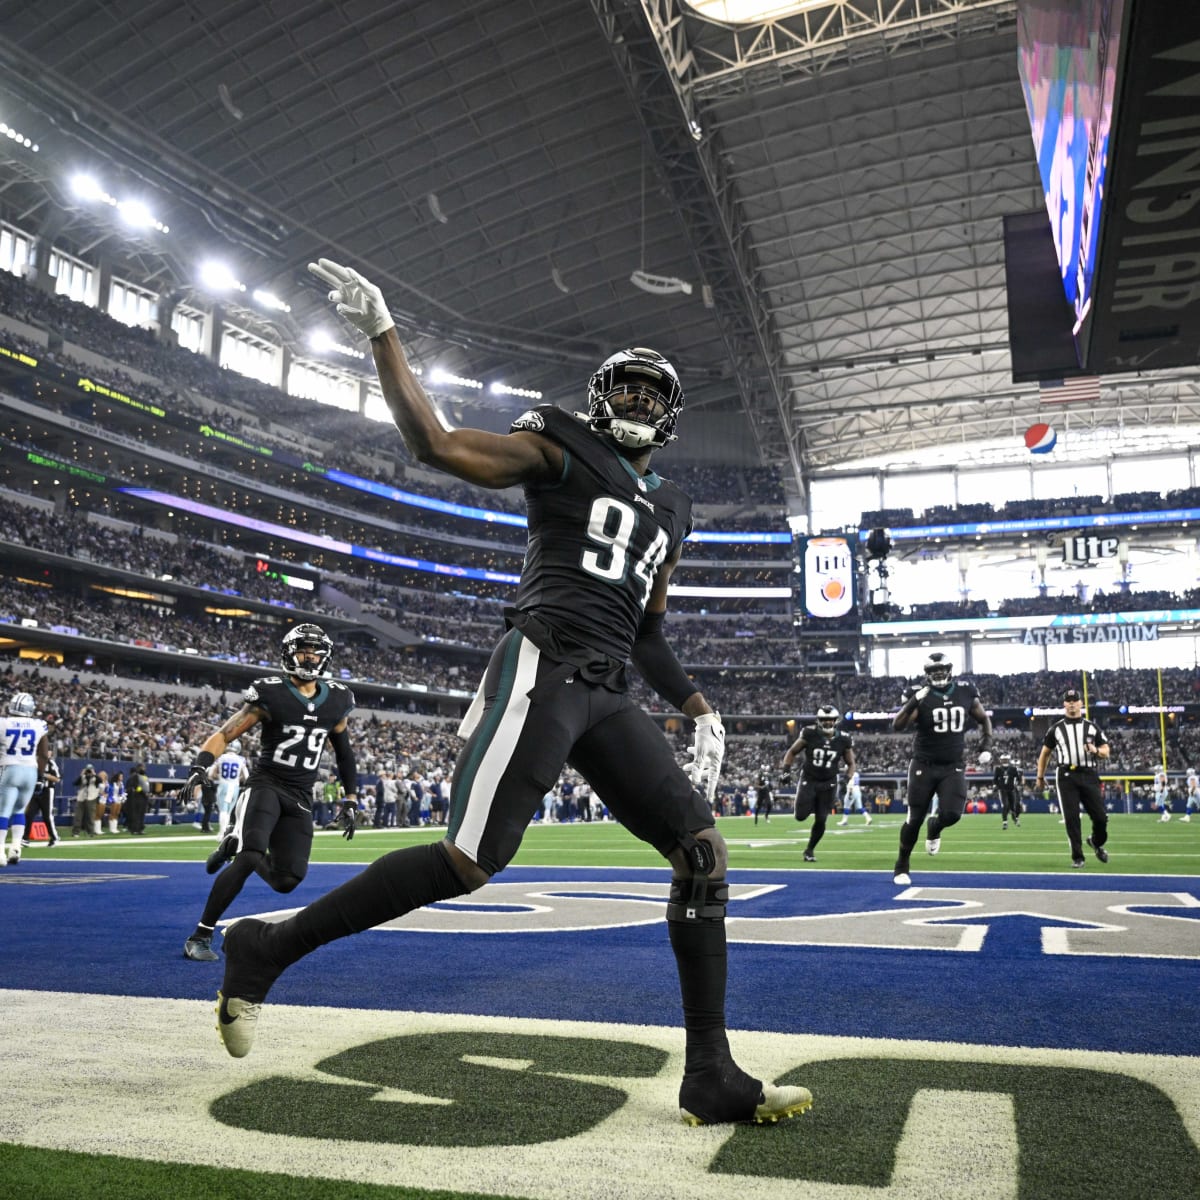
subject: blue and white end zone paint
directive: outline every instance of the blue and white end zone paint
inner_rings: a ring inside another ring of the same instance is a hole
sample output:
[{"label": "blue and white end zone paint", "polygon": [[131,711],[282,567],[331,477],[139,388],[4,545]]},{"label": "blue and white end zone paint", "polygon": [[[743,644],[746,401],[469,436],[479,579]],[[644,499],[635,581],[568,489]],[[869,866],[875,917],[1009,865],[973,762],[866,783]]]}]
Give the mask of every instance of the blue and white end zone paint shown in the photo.
[{"label": "blue and white end zone paint", "polygon": [[[687,1130],[674,1109],[683,1048],[674,965],[663,924],[666,872],[628,869],[509,869],[487,890],[322,949],[281,978],[264,1010],[257,1045],[247,1060],[229,1060],[216,1038],[211,1007],[222,965],[185,961],[181,947],[210,882],[198,864],[26,863],[0,876],[5,922],[0,999],[18,1039],[0,1060],[0,1104],[9,1143],[208,1164],[218,1144],[222,1166],[554,1200],[595,1196],[778,1199],[781,1181],[712,1173],[730,1129]],[[887,1058],[1108,1072],[1152,1085],[1169,1098],[1195,1147],[1200,1143],[1200,886],[1196,878],[1009,876],[920,873],[913,888],[895,888],[884,873],[735,872],[731,889],[729,1023],[735,1054],[749,1070],[778,1081],[814,1062]],[[481,1069],[534,1072],[622,1089],[628,1099],[596,1126],[516,1149],[388,1142],[385,1151],[303,1133],[232,1128],[218,1116],[231,1097],[285,1076],[296,1088],[337,1083],[362,1096],[370,1120],[422,1103],[435,1144],[439,1099],[330,1074],[330,1058],[391,1038],[426,1038],[433,1033],[480,1041],[461,1061]],[[927,1087],[913,1096],[887,1188],[804,1181],[803,1195],[818,1199],[1016,1197],[1018,1147],[1013,1103],[1002,1093],[971,1094],[970,1144],[979,1168],[963,1179],[962,1093]],[[607,1078],[502,1057],[487,1040],[517,1034],[553,1045],[562,1037],[638,1043],[661,1055],[662,1068],[638,1077]],[[358,869],[315,864],[297,899],[312,899]],[[251,880],[230,917],[275,913],[275,896]]]}]

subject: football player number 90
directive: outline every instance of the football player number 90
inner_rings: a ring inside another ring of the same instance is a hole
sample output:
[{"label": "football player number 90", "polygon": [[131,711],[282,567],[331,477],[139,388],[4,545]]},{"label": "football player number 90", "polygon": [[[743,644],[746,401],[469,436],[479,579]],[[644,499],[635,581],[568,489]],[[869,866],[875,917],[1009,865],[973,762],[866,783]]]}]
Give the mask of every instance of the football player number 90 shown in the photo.
[{"label": "football player number 90", "polygon": [[[627,577],[629,566],[629,545],[637,525],[637,514],[631,506],[615,498],[600,496],[593,501],[586,530],[587,539],[603,548],[599,550],[585,549],[581,557],[581,567],[590,574],[607,582],[622,583]],[[645,605],[655,577],[667,554],[668,544],[665,532],[659,527],[646,550],[633,565],[633,573],[640,584],[640,604]]]},{"label": "football player number 90", "polygon": [[[275,762],[288,767],[296,767],[298,763],[305,770],[312,770],[318,767],[326,738],[326,731],[321,728],[309,728],[293,725],[286,725],[283,730],[286,736],[276,745],[273,757]],[[288,753],[302,742],[306,742],[307,754],[300,760],[300,751]]]}]

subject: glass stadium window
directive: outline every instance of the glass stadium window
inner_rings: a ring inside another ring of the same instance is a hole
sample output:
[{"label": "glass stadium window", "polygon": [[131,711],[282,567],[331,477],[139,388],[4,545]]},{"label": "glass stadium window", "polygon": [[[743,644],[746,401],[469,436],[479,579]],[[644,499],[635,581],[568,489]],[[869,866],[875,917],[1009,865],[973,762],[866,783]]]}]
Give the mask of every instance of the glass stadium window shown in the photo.
[{"label": "glass stadium window", "polygon": [[[1003,675],[1024,672],[1039,672],[1042,665],[1042,648],[1038,646],[1026,646],[1010,640],[973,640],[971,644],[972,656],[972,675],[995,674]],[[983,699],[986,708],[992,699],[984,694]]]},{"label": "glass stadium window", "polygon": [[1009,500],[1029,500],[1031,489],[1030,470],[1026,467],[991,470],[960,470],[958,478],[958,499],[960,504],[989,503],[998,508]]},{"label": "glass stadium window", "polygon": [[195,353],[202,353],[204,348],[205,315],[201,312],[181,305],[176,308],[172,316],[171,326],[177,336],[179,346]]},{"label": "glass stadium window", "polygon": [[846,477],[825,477],[813,479],[810,486],[809,499],[813,531],[857,527],[862,513],[877,510],[881,507],[878,478],[874,475],[857,475]]},{"label": "glass stadium window", "polygon": [[1171,490],[1188,488],[1190,484],[1190,474],[1188,458],[1185,454],[1167,457],[1120,459],[1114,458],[1111,467],[1113,493],[1149,491],[1164,493]]},{"label": "glass stadium window", "polygon": [[32,239],[25,234],[10,226],[4,225],[0,227],[0,268],[15,274],[21,275],[32,257]]},{"label": "glass stadium window", "polygon": [[279,380],[279,368],[280,348],[233,326],[225,325],[222,333],[219,365],[267,384],[277,384]]},{"label": "glass stadium window", "polygon": [[108,308],[109,315],[127,325],[149,328],[157,325],[157,314],[158,296],[154,293],[114,277],[111,284]]},{"label": "glass stadium window", "polygon": [[1057,499],[1077,496],[1096,496],[1107,497],[1109,493],[1107,470],[1103,464],[1079,464],[1061,467],[1035,466],[1033,473],[1033,495],[1035,499]]},{"label": "glass stadium window", "polygon": [[359,398],[359,384],[357,379],[321,366],[295,359],[289,368],[286,389],[289,394],[353,412],[358,410]]},{"label": "glass stadium window", "polygon": [[368,419],[383,422],[391,422],[392,418],[382,394],[381,389],[376,385],[369,385],[364,404],[363,415]]},{"label": "glass stadium window", "polygon": [[49,257],[49,272],[56,280],[55,290],[57,294],[66,296],[75,301],[83,303],[92,303],[92,292],[95,271],[81,260],[56,250],[52,250]]},{"label": "glass stadium window", "polygon": [[916,513],[921,513],[931,507],[941,505],[953,506],[955,501],[954,477],[951,471],[885,475],[883,483],[883,505],[884,509],[899,508],[910,508]]},{"label": "glass stadium window", "polygon": [[1118,670],[1123,664],[1121,643],[1070,643],[1047,645],[1047,670],[1075,672],[1103,670]]}]

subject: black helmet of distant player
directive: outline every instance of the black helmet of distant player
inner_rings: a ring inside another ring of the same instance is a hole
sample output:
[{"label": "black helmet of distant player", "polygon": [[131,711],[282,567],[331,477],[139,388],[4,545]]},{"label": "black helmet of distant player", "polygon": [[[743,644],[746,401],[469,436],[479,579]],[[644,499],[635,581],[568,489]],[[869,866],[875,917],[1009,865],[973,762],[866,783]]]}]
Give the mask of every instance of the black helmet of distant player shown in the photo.
[{"label": "black helmet of distant player", "polygon": [[683,403],[683,390],[675,369],[664,356],[648,348],[637,347],[617,352],[605,360],[589,380],[587,424],[593,429],[605,433],[624,448],[633,449],[662,446],[675,439],[674,429]]},{"label": "black helmet of distant player", "polygon": [[930,687],[938,691],[944,691],[949,688],[953,681],[953,665],[947,656],[941,652],[933,652],[928,657],[924,665],[924,672]]},{"label": "black helmet of distant player", "polygon": [[32,717],[36,714],[36,702],[33,696],[26,692],[18,692],[11,699],[9,703],[9,714],[13,716]]},{"label": "black helmet of distant player", "polygon": [[816,714],[817,726],[822,732],[831,733],[835,731],[840,719],[839,711],[832,705],[826,704],[819,707]]},{"label": "black helmet of distant player", "polygon": [[[281,663],[285,672],[301,681],[310,682],[326,676],[333,649],[332,641],[319,626],[309,623],[295,625],[283,638]],[[304,660],[299,659],[301,654],[305,654]]]}]

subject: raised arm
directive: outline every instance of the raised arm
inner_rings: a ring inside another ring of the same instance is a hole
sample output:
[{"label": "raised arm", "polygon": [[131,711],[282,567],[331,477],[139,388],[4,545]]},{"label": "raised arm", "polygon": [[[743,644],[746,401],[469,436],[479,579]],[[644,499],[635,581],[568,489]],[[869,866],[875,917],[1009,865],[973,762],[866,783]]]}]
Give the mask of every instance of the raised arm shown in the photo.
[{"label": "raised arm", "polygon": [[381,291],[355,271],[324,258],[309,264],[309,271],[330,288],[329,297],[336,305],[337,311],[370,339],[376,368],[387,407],[408,449],[419,461],[481,487],[499,489],[526,482],[548,482],[560,477],[563,466],[562,450],[555,443],[530,431],[499,435],[477,429],[447,429],[408,363]]}]

